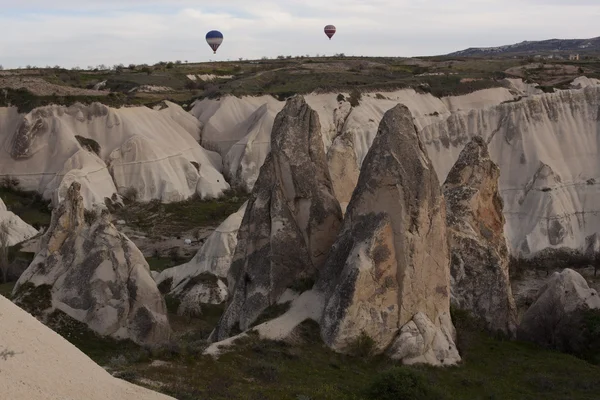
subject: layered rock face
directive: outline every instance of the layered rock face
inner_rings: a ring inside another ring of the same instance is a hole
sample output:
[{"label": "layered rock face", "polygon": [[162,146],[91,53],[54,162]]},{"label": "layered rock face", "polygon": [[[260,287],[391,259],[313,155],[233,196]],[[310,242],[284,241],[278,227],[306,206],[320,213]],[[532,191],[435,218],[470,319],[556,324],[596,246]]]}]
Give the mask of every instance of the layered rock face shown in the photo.
[{"label": "layered rock face", "polygon": [[422,136],[431,158],[440,177],[444,179],[465,144],[474,136],[481,135],[488,144],[491,159],[500,167],[499,189],[504,202],[505,230],[510,252],[517,256],[530,257],[546,249],[571,248],[582,252],[587,237],[597,234],[600,223],[600,194],[598,190],[600,169],[597,156],[599,149],[598,133],[600,117],[600,86],[592,86],[577,90],[568,90],[533,96],[520,101],[503,104],[485,109],[457,112],[445,120],[425,127]]},{"label": "layered rock face", "polygon": [[438,178],[419,138],[410,112],[406,106],[398,105],[385,114],[373,143],[364,161],[358,182],[347,209],[343,227],[331,251],[315,288],[326,300],[321,322],[321,333],[325,343],[337,351],[350,352],[351,344],[364,333],[374,339],[378,353],[387,351],[390,356],[406,363],[424,362],[435,365],[456,363],[460,358],[454,343],[454,328],[450,319],[450,276],[446,226],[446,209]]},{"label": "layered rock face", "polygon": [[[344,100],[336,101],[337,94],[307,95],[307,103],[318,112],[323,128],[323,140],[336,195],[343,209],[350,200],[363,161],[370,147],[383,114],[398,103],[404,103],[413,114],[422,139],[440,180],[444,181],[466,143],[474,136],[481,135],[488,144],[491,159],[498,165],[502,173],[499,179],[500,194],[504,200],[505,229],[509,250],[513,254],[528,257],[548,248],[568,248],[580,250],[588,237],[598,232],[598,190],[600,168],[597,162],[598,146],[598,109],[600,105],[600,86],[592,79],[581,78],[573,82],[574,89],[544,94],[537,88],[520,80],[507,80],[507,87],[482,90],[463,96],[440,98],[408,90],[363,94],[358,106],[349,107],[348,94],[343,92]],[[231,136],[235,126],[247,123],[258,109],[266,104],[270,110],[278,110],[279,103],[269,96],[258,98],[204,100],[196,104],[195,112],[205,124],[205,132],[217,142],[223,133]],[[242,168],[230,173],[233,179],[246,171],[244,180],[255,183],[255,176],[269,145],[268,132],[243,136],[241,129],[224,154],[239,160],[235,166],[252,165],[247,169]],[[234,140],[241,142],[234,151]]]},{"label": "layered rock face", "polygon": [[288,287],[303,279],[312,279],[323,264],[341,224],[342,217],[340,207],[334,195],[321,136],[321,128],[317,114],[306,103],[303,97],[297,96],[289,100],[275,121],[271,138],[271,151],[264,164],[248,203],[238,234],[238,242],[228,278],[231,300],[211,338],[218,341],[229,337],[234,327],[245,331],[267,307],[275,303]]},{"label": "layered rock face", "polygon": [[29,239],[37,235],[38,231],[12,212],[9,211],[0,197],[0,229],[6,229],[6,245],[13,246]]},{"label": "layered rock face", "polygon": [[546,347],[568,352],[579,353],[584,350],[588,340],[585,336],[587,331],[585,321],[585,313],[590,310],[600,311],[600,298],[596,290],[590,289],[585,279],[578,273],[570,269],[566,269],[560,273],[556,271],[547,281],[543,287],[539,290],[537,300],[525,313],[519,326],[517,336],[519,340],[531,341]]},{"label": "layered rock face", "polygon": [[237,244],[237,236],[247,205],[247,201],[238,211],[230,216],[211,234],[192,260],[186,264],[165,270],[156,277],[156,282],[159,288],[164,292],[168,291],[170,295],[181,300],[178,310],[179,315],[201,314],[201,304],[220,304],[228,299],[227,278]]},{"label": "layered rock face", "polygon": [[[71,186],[63,203],[53,211],[51,225],[42,240],[40,250],[31,264],[18,281],[13,292],[16,304],[27,304],[47,314],[54,310],[60,310],[72,318],[86,324],[91,329],[101,335],[122,339],[130,339],[139,344],[152,345],[169,340],[170,331],[165,302],[152,278],[148,265],[139,249],[113,226],[107,211],[103,209],[98,215],[84,209],[79,183],[74,182]],[[38,293],[50,290],[50,298],[46,299]]]},{"label": "layered rock face", "polygon": [[498,179],[501,171],[490,158],[486,144],[481,137],[476,136],[466,145],[444,183],[443,190],[447,206],[447,216],[448,232],[451,255],[451,302],[459,308],[470,311],[473,315],[486,321],[488,329],[501,332],[513,336],[516,332],[517,314],[510,283],[508,266],[509,256],[503,229],[505,221],[502,213],[503,203],[498,191]]},{"label": "layered rock face", "polygon": [[74,180],[81,184],[85,205],[104,204],[105,198],[110,198],[116,193],[124,195],[133,191],[137,192],[137,200],[144,201],[159,199],[165,203],[184,200],[196,194],[208,198],[218,196],[229,187],[221,172],[221,158],[218,154],[205,150],[198,143],[202,123],[174,103],[164,102],[163,108],[155,110],[145,107],[132,107],[115,109],[96,103],[86,106],[78,104],[69,107],[51,106],[38,108],[27,114],[19,114],[15,108],[0,108],[0,170],[3,176],[10,176],[18,178],[22,189],[38,191],[57,206]]}]

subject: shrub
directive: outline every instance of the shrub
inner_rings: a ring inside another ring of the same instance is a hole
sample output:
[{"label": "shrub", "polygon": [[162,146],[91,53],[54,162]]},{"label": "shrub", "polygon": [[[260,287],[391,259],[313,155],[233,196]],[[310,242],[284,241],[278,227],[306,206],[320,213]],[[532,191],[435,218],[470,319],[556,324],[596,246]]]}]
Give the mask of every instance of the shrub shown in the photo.
[{"label": "shrub", "polygon": [[342,102],[345,101],[345,97],[344,95],[340,93],[339,95],[338,93],[337,100],[338,102]]},{"label": "shrub", "polygon": [[353,89],[350,94],[349,101],[352,107],[356,107],[360,105],[360,101],[362,97],[362,95],[358,90],[354,89]]},{"label": "shrub", "polygon": [[133,187],[129,187],[125,192],[123,196],[127,201],[132,202],[136,202],[138,198],[138,193],[137,189]]},{"label": "shrub", "polygon": [[1,186],[1,187],[12,191],[16,191],[17,190],[19,185],[20,185],[20,181],[16,178],[10,176],[6,176],[2,179]]},{"label": "shrub", "polygon": [[95,211],[86,209],[84,209],[84,218],[85,222],[89,225],[91,225],[95,222],[96,218],[96,214]]},{"label": "shrub", "polygon": [[358,357],[365,358],[371,357],[374,353],[375,349],[375,341],[363,330],[360,335],[353,341],[350,344],[348,349],[351,355]]},{"label": "shrub", "polygon": [[442,399],[442,397],[421,374],[406,368],[399,367],[395,367],[378,375],[374,380],[367,390],[367,398],[377,400],[425,400]]}]

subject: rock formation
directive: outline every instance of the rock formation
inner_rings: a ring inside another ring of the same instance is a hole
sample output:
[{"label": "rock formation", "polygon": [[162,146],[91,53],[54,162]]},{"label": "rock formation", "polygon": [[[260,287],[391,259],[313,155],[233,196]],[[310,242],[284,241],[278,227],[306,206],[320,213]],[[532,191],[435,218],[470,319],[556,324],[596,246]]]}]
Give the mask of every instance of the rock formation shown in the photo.
[{"label": "rock formation", "polygon": [[76,399],[97,400],[116,399],[175,400],[171,397],[166,396],[113,377],[102,367],[94,363],[91,359],[60,335],[44,325],[35,318],[0,295],[0,384],[3,399],[20,400],[57,400]]},{"label": "rock formation", "polygon": [[[347,101],[336,101],[339,92],[306,96],[307,103],[318,113],[323,129],[323,140],[336,195],[342,207],[349,202],[363,161],[376,133],[383,114],[398,103],[404,103],[412,112],[422,140],[441,182],[445,180],[463,148],[473,136],[481,135],[489,146],[490,158],[500,167],[499,189],[504,201],[505,232],[510,253],[528,258],[547,248],[569,248],[582,250],[586,237],[598,232],[600,209],[598,153],[598,111],[600,104],[600,86],[589,84],[592,80],[578,79],[573,86],[582,88],[544,94],[532,84],[526,84],[517,79],[507,79],[507,87],[482,90],[467,95],[437,98],[429,94],[420,94],[408,89],[390,92],[364,93],[359,103],[346,114]],[[236,125],[243,126],[264,103],[272,110],[277,110],[280,103],[268,96],[238,99],[227,97],[219,101],[206,99],[196,104],[194,113],[200,117],[210,140],[227,140]],[[237,165],[248,165],[253,167],[231,171],[232,176],[243,176],[251,182],[255,181],[261,158],[254,155],[267,153],[269,132],[254,132],[244,141],[236,135],[226,149],[240,161]],[[264,130],[269,124],[261,122]],[[340,97],[348,98],[347,92]]]},{"label": "rock formation", "polygon": [[534,342],[546,347],[577,354],[584,350],[587,343],[586,314],[589,310],[595,310],[600,316],[600,298],[596,290],[590,289],[585,279],[578,273],[570,269],[565,269],[561,273],[555,272],[538,292],[538,296],[534,304],[526,311],[518,328],[517,339]]},{"label": "rock formation", "polygon": [[227,308],[212,336],[215,341],[229,337],[234,327],[245,331],[267,307],[274,304],[287,288],[303,280],[312,280],[323,264],[340,226],[342,217],[340,206],[334,196],[321,136],[319,118],[300,95],[290,99],[282,111],[276,117],[271,138],[271,151],[260,171],[259,176],[248,203],[238,235],[238,243],[228,277],[231,299]]},{"label": "rock formation", "polygon": [[0,197],[0,228],[4,227],[6,230],[6,244],[9,246],[13,246],[29,239],[37,235],[38,231],[12,212],[9,211]]},{"label": "rock formation", "polygon": [[516,308],[512,294],[508,268],[509,256],[503,229],[505,221],[502,213],[503,203],[498,191],[498,179],[501,171],[490,158],[486,144],[481,137],[476,136],[465,146],[456,163],[449,173],[443,189],[447,207],[447,219],[451,260],[451,302],[458,308],[470,311],[476,317],[485,320],[488,328],[493,332],[500,331],[511,336],[516,333]]},{"label": "rock formation", "polygon": [[455,363],[461,359],[454,344],[454,328],[450,318],[450,282],[449,259],[446,231],[446,210],[437,175],[418,136],[411,113],[405,105],[398,105],[385,114],[373,143],[364,161],[358,182],[347,209],[343,226],[314,288],[325,296],[325,305],[321,321],[321,334],[326,344],[337,351],[350,352],[354,343],[363,333],[373,338],[377,353],[387,351],[390,356],[406,363],[424,362],[435,365]]},{"label": "rock formation", "polygon": [[152,345],[169,340],[170,331],[165,302],[157,288],[143,255],[132,242],[115,228],[106,209],[92,212],[84,208],[79,184],[75,182],[71,186],[63,203],[53,211],[51,224],[43,237],[40,250],[31,264],[18,281],[13,292],[16,304],[32,306],[46,315],[58,310],[83,323],[98,334],[119,339],[130,339],[139,344]]},{"label": "rock formation", "polygon": [[97,103],[86,106],[77,103],[71,106],[49,106],[37,108],[26,114],[19,114],[16,108],[0,108],[0,170],[3,175],[18,178],[22,189],[38,191],[57,206],[72,182],[77,180],[82,186],[82,194],[86,207],[91,208],[93,204],[104,204],[105,198],[112,198],[115,193],[122,195],[129,194],[135,190],[139,201],[159,199],[165,203],[184,200],[196,194],[204,198],[216,197],[229,187],[221,173],[222,161],[220,156],[203,148],[198,144],[202,125],[199,121],[176,104],[164,101],[163,108],[155,110],[145,107],[127,107],[116,109]]},{"label": "rock formation", "polygon": [[597,150],[599,146],[600,96],[600,86],[589,86],[578,90],[567,90],[533,96],[484,109],[456,112],[444,120],[424,127],[422,137],[440,178],[444,180],[463,146],[474,136],[481,135],[488,144],[490,157],[500,167],[499,189],[504,201],[505,229],[509,250],[515,256],[530,258],[547,249],[569,248],[583,252],[586,237],[598,232],[600,224],[600,212],[599,169]]},{"label": "rock formation", "polygon": [[178,311],[180,315],[188,315],[201,312],[201,304],[220,304],[227,300],[228,293],[227,286],[227,278],[237,243],[237,236],[247,205],[247,201],[238,211],[230,216],[211,234],[192,260],[186,264],[165,270],[158,275],[155,280],[160,290],[165,292],[181,301]]}]

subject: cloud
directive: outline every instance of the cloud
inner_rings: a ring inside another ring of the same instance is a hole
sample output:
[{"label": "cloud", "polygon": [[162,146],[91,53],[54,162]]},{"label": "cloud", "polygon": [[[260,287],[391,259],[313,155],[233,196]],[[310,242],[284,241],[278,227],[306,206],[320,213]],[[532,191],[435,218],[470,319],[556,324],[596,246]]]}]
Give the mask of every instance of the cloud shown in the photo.
[{"label": "cloud", "polygon": [[[30,0],[23,2],[0,0],[3,12],[0,16],[0,63],[6,67],[33,65],[41,66],[58,64],[66,67],[124,63],[152,63],[162,60],[206,61],[284,55],[344,53],[350,55],[391,56],[408,56],[442,54],[468,47],[493,46],[528,40],[536,40],[559,37],[568,38],[597,36],[596,23],[600,15],[596,0],[572,0],[567,4],[561,0],[419,0],[288,0],[284,3],[271,0],[244,1],[240,0],[221,0],[217,2],[182,0],[78,0]],[[217,55],[213,55],[203,36],[211,28],[223,31],[225,40]],[[323,26],[330,23],[336,25],[339,31],[330,42],[323,33]]]}]

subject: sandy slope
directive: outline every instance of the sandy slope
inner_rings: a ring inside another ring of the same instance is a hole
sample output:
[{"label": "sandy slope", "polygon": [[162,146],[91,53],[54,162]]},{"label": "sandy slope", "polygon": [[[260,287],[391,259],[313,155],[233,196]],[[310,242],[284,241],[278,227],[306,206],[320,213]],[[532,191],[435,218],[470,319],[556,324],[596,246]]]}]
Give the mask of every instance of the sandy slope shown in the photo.
[{"label": "sandy slope", "polygon": [[0,382],[1,398],[9,400],[131,400],[135,399],[154,400],[174,399],[115,378],[60,336],[5,298],[0,295]]}]

